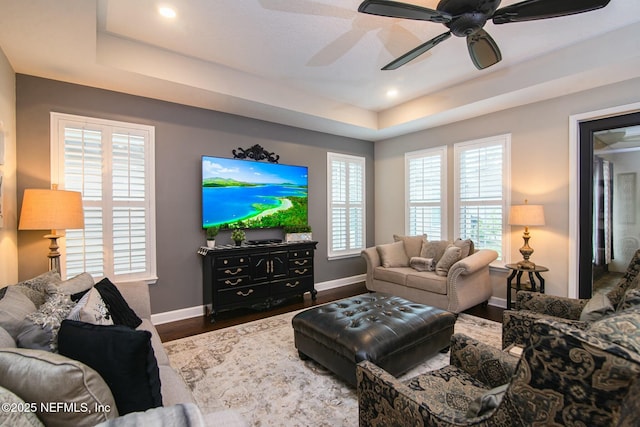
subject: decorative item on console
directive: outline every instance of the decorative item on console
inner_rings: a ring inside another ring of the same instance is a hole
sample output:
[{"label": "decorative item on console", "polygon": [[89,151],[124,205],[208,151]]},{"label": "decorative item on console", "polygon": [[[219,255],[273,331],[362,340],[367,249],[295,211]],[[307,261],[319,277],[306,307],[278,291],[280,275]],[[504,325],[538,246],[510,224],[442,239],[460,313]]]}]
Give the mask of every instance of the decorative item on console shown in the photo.
[{"label": "decorative item on console", "polygon": [[312,241],[312,231],[311,227],[307,224],[302,224],[300,225],[294,225],[282,227],[285,233],[285,242],[302,241]]},{"label": "decorative item on console", "polygon": [[244,231],[238,228],[232,230],[231,236],[232,240],[234,240],[236,246],[240,246],[245,239],[246,235]]}]

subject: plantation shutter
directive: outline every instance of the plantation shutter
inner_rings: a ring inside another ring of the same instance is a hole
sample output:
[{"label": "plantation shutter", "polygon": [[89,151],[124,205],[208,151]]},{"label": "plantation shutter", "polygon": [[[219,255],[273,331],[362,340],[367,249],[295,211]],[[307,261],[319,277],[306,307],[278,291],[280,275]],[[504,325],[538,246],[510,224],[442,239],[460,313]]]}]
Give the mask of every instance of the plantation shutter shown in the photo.
[{"label": "plantation shutter", "polygon": [[62,261],[63,271],[68,278],[86,271],[96,278],[107,277],[120,281],[135,280],[155,280],[155,217],[153,205],[153,127],[138,125],[52,113],[53,129],[58,129],[58,138],[54,143],[58,160],[54,163],[52,182],[59,181],[65,189],[82,192],[85,215],[85,228],[81,230],[67,230]]},{"label": "plantation shutter", "polygon": [[509,169],[506,164],[505,146],[508,141],[506,137],[485,140],[476,143],[460,144],[456,146],[458,191],[458,220],[457,229],[460,237],[472,239],[476,247],[496,250],[502,260],[503,251],[503,233],[505,226],[504,215],[506,211],[505,178],[505,170]]},{"label": "plantation shutter", "polygon": [[328,189],[329,213],[328,217],[329,257],[336,257],[357,254],[365,247],[365,181],[364,158],[359,157],[328,153]]},{"label": "plantation shutter", "polygon": [[409,235],[421,235],[426,234],[429,240],[442,240],[446,230],[446,181],[445,166],[446,146],[407,154],[405,158],[407,205],[407,223],[406,230]]}]

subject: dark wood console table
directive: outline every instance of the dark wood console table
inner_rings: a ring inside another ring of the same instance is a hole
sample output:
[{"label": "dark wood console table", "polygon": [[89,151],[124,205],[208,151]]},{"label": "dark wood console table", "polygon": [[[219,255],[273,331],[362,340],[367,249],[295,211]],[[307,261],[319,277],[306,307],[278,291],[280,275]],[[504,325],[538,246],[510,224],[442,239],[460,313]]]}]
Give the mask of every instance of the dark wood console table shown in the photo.
[{"label": "dark wood console table", "polygon": [[313,262],[317,241],[302,241],[301,242],[275,243],[235,246],[231,245],[219,246],[213,248],[201,247],[197,253],[203,257],[203,300],[213,324],[216,314],[223,310],[242,308],[268,309],[291,297],[309,292],[315,301],[317,292],[314,287],[314,279]]}]

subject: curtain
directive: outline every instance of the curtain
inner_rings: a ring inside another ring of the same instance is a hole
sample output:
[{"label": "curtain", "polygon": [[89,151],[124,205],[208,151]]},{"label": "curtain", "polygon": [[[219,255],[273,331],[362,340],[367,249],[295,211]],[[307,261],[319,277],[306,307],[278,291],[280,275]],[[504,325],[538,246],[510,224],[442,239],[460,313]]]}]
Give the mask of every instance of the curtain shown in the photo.
[{"label": "curtain", "polygon": [[594,160],[593,176],[594,182],[593,188],[594,193],[593,208],[593,263],[598,266],[602,266],[610,263],[613,258],[613,236],[612,227],[613,205],[613,164],[609,161],[595,155]]}]

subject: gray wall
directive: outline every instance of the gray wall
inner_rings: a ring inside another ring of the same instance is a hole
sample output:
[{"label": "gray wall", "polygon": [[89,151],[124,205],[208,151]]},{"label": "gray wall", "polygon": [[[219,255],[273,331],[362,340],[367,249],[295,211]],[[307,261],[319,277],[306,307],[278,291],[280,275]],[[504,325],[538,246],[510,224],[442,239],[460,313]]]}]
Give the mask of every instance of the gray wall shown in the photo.
[{"label": "gray wall", "polygon": [[[367,244],[373,244],[374,204],[373,196],[374,180],[373,143],[285,126],[218,112],[24,75],[16,75],[17,132],[17,180],[18,206],[22,204],[22,195],[25,188],[49,188],[50,182],[50,111],[153,125],[156,132],[156,206],[158,283],[151,287],[152,311],[156,313],[202,305],[202,282],[201,261],[196,254],[198,247],[205,244],[201,224],[200,163],[202,155],[232,157],[232,148],[246,148],[257,144],[281,156],[280,163],[309,166],[309,223],[313,230],[314,239],[319,241],[315,259],[317,283],[358,275],[367,271],[360,257],[327,261],[326,186],[326,152],[331,151],[366,157],[367,168],[367,224],[371,225],[367,233]],[[18,235],[19,279],[23,280],[47,270],[47,242],[41,231],[20,231]],[[248,231],[247,239],[271,237],[275,231]],[[216,240],[229,238],[222,232]]]}]

